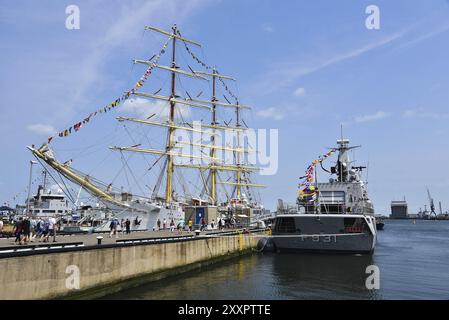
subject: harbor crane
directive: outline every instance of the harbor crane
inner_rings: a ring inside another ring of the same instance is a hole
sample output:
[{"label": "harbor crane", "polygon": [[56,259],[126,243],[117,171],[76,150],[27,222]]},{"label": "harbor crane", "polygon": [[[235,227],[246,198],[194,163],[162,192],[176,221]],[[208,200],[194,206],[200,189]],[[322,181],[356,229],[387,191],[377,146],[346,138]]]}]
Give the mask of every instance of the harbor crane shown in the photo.
[{"label": "harbor crane", "polygon": [[435,209],[435,206],[434,201],[432,197],[428,188],[427,187],[427,191],[430,207],[430,215],[435,214],[433,215],[437,216]]}]

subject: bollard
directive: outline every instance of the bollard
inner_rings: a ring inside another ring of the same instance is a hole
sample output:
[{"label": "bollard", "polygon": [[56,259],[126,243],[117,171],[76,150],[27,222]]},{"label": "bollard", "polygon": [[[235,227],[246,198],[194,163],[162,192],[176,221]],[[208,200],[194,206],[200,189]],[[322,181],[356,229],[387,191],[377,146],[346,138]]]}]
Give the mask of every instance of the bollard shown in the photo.
[{"label": "bollard", "polygon": [[199,230],[195,230],[195,235],[198,236],[200,235],[201,231]]},{"label": "bollard", "polygon": [[97,242],[97,244],[100,245],[101,245],[101,244],[103,237],[102,236],[98,236],[97,238],[96,236]]}]

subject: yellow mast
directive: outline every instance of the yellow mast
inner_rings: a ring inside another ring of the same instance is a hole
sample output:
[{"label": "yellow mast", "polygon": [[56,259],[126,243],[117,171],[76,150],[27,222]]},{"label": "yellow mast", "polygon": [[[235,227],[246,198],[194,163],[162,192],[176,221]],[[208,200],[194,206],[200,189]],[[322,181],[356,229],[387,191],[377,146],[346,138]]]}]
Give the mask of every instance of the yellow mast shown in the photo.
[{"label": "yellow mast", "polygon": [[[172,184],[172,179],[174,171],[173,160],[172,156],[170,153],[173,147],[173,135],[175,130],[176,129],[172,127],[174,124],[175,110],[176,102],[172,100],[170,101],[169,124],[171,127],[168,128],[167,163],[166,182],[166,190],[165,199],[167,203],[172,202],[172,191],[173,193]],[[176,70],[176,42],[177,28],[175,24],[172,28],[173,32],[172,49],[172,64],[171,68]],[[171,99],[176,99],[175,88],[176,72],[171,71],[172,75],[171,80]]]},{"label": "yellow mast", "polygon": [[[236,181],[235,185],[237,190],[237,199],[241,199],[241,185],[242,187],[241,180],[241,173],[242,173],[239,169],[236,173]],[[236,106],[236,127],[240,129],[240,108]],[[240,132],[238,131],[236,132],[237,138],[237,148],[241,148],[240,143]],[[236,166],[239,167],[240,165],[240,153],[236,153]],[[238,101],[236,104],[238,105]]]},{"label": "yellow mast", "polygon": [[[213,68],[212,85],[212,119],[211,126],[215,126],[218,125],[216,118],[216,103],[215,105],[216,97],[216,68]],[[217,170],[216,169],[211,167],[210,171],[211,175],[211,195],[212,205],[216,205],[217,200],[216,189],[217,184],[216,181]],[[215,147],[215,135],[212,135],[211,138],[212,146],[213,146],[210,151],[210,156],[211,158],[215,158],[215,154],[216,150],[214,147]],[[212,166],[216,164],[212,163]],[[215,129],[213,132],[215,133]]]}]

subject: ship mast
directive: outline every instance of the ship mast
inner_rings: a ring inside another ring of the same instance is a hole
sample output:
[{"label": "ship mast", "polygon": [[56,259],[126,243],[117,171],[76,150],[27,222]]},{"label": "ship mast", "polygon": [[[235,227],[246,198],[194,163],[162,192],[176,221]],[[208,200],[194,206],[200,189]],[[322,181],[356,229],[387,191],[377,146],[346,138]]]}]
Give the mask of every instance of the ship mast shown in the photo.
[{"label": "ship mast", "polygon": [[[236,172],[236,177],[235,177],[237,193],[237,199],[241,199],[241,174],[242,172],[240,170]],[[240,120],[240,109],[238,106],[239,103],[237,101],[236,114],[236,127],[239,128],[241,127]],[[236,152],[236,166],[240,168],[240,153]],[[236,134],[237,138],[237,147],[240,148],[240,133],[238,130]]]},{"label": "ship mast", "polygon": [[[168,142],[166,150],[169,152],[173,149],[173,135],[176,128],[173,128],[176,102],[174,101],[175,97],[176,73],[172,70],[171,85],[171,96],[169,118],[169,123],[170,127],[168,129]],[[173,159],[170,153],[167,156],[167,163],[166,184],[166,188],[165,199],[167,203],[171,202],[172,198],[172,179],[174,171],[173,168]],[[174,71],[176,68],[176,40],[177,28],[175,24],[172,28],[173,33],[172,48],[172,63],[171,67]]]},{"label": "ship mast", "polygon": [[[215,67],[213,68],[212,85],[212,100],[211,98],[212,106],[212,120],[211,125],[214,126],[218,125],[216,117],[216,103],[215,105],[216,97],[216,78],[217,72]],[[217,201],[217,195],[216,188],[217,184],[216,182],[217,170],[212,168],[211,169],[211,185],[210,189],[211,191],[211,195],[212,205],[216,205]],[[210,151],[210,156],[212,159],[215,158],[215,147],[216,143],[215,138],[215,129],[211,138],[212,147]],[[216,165],[213,161],[211,165]]]}]

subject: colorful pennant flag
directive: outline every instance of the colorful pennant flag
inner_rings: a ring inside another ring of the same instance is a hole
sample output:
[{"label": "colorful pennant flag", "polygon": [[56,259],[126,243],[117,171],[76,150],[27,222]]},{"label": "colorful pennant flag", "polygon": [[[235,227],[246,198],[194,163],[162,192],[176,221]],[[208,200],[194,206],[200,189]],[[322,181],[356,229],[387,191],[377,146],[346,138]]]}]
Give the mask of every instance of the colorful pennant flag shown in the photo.
[{"label": "colorful pennant flag", "polygon": [[322,162],[335,153],[338,149],[332,149],[324,155],[320,156],[316,159],[312,161],[311,165],[308,166],[306,170],[305,175],[299,178],[301,181],[299,185],[299,189],[298,191],[301,199],[307,202],[312,202],[316,199],[316,195],[318,191],[313,184],[315,179],[314,177],[315,169],[316,165]]}]

